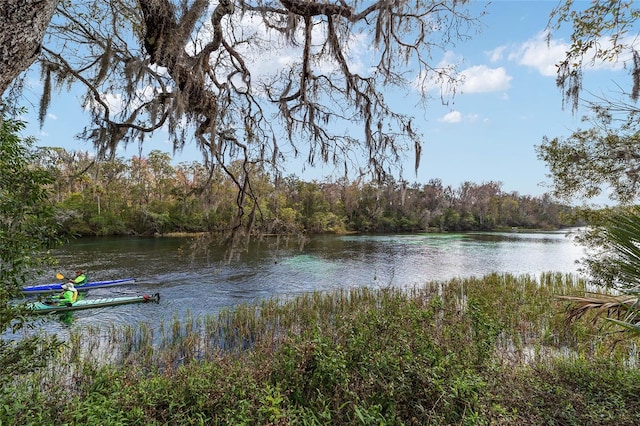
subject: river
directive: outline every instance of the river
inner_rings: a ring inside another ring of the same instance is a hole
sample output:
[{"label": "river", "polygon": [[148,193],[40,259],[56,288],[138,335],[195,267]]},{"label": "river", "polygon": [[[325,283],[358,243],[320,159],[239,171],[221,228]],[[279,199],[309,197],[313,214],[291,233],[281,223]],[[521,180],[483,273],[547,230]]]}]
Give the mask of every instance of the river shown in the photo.
[{"label": "river", "polygon": [[312,238],[303,245],[294,242],[287,247],[270,238],[255,244],[230,262],[225,262],[223,251],[192,250],[190,238],[84,238],[76,240],[52,253],[60,260],[60,267],[38,283],[54,282],[56,271],[70,276],[77,267],[86,270],[91,281],[134,277],[137,283],[124,286],[92,290],[86,297],[107,297],[124,295],[160,293],[160,303],[117,306],[73,312],[71,322],[62,322],[53,315],[37,325],[47,332],[66,334],[73,327],[145,323],[153,325],[190,314],[195,316],[215,314],[221,309],[258,301],[264,298],[290,296],[307,292],[364,286],[375,287],[411,287],[431,281],[442,281],[457,277],[482,276],[493,272],[538,275],[543,272],[578,273],[577,261],[583,256],[583,250],[564,232],[540,233],[496,233],[320,236]]}]

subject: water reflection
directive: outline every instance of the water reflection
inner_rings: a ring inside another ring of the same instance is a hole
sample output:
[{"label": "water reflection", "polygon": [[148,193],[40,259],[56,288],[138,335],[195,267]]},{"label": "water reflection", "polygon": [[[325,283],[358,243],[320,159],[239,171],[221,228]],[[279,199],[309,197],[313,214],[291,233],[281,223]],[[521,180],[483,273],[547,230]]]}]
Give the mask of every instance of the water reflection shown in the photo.
[{"label": "water reflection", "polygon": [[223,251],[189,251],[191,238],[109,238],[81,239],[59,250],[55,254],[68,271],[80,267],[88,271],[93,281],[135,276],[136,284],[90,291],[90,297],[98,297],[160,292],[160,304],[129,305],[74,312],[70,325],[60,321],[45,321],[44,328],[49,332],[66,334],[69,327],[106,326],[143,322],[152,326],[189,314],[198,316],[218,313],[220,309],[275,296],[286,296],[309,292],[362,286],[377,287],[410,287],[430,281],[442,281],[457,277],[481,276],[494,272],[537,275],[549,271],[567,273],[577,272],[576,260],[582,257],[582,249],[561,233],[475,233],[469,234],[356,235],[314,237],[302,248],[297,244],[286,246],[269,241],[253,245],[234,262],[226,264]]}]

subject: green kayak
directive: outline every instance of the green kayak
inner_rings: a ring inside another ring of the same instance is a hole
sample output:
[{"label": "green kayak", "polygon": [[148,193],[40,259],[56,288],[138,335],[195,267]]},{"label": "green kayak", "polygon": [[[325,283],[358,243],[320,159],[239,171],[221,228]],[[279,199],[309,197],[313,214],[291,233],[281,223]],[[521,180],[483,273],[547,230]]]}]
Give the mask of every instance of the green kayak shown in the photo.
[{"label": "green kayak", "polygon": [[157,293],[153,295],[146,294],[142,295],[120,297],[102,298],[96,298],[79,300],[71,304],[60,305],[56,302],[55,304],[50,304],[42,302],[36,302],[28,303],[27,306],[34,314],[44,314],[54,312],[64,312],[78,310],[112,306],[127,304],[152,302],[159,303],[160,295]]}]

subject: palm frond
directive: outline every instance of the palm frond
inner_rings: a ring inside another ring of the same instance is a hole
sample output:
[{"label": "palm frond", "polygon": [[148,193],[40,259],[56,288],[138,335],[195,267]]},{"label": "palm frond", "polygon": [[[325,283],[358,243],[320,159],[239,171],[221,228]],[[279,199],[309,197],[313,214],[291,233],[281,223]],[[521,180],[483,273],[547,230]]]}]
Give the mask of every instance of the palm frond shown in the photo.
[{"label": "palm frond", "polygon": [[635,206],[620,211],[616,214],[610,216],[607,222],[604,226],[604,235],[607,242],[607,250],[610,254],[607,259],[617,271],[617,288],[624,290],[640,285],[640,207]]},{"label": "palm frond", "polygon": [[624,328],[628,331],[637,335],[640,335],[640,323],[631,323],[624,321],[619,320],[612,318],[607,318],[607,320],[612,322]]},{"label": "palm frond", "polygon": [[638,306],[639,299],[637,295],[622,295],[594,294],[590,296],[557,296],[557,298],[571,302],[566,312],[565,323],[569,325],[580,319],[589,313],[593,313],[592,322],[596,321],[600,318],[614,319],[629,322],[639,315]]},{"label": "palm frond", "polygon": [[[569,325],[582,318],[588,314],[590,320],[594,323],[599,319],[604,317],[607,321],[622,327],[633,334],[640,335],[640,261],[640,206],[614,208],[601,217],[602,222],[596,227],[600,230],[598,244],[602,249],[600,255],[590,261],[591,273],[595,272],[594,277],[594,283],[599,283],[617,290],[621,295],[603,294],[595,293],[584,296],[558,296],[558,298],[571,302],[566,312],[565,325]],[[605,277],[604,281],[598,279]]]}]

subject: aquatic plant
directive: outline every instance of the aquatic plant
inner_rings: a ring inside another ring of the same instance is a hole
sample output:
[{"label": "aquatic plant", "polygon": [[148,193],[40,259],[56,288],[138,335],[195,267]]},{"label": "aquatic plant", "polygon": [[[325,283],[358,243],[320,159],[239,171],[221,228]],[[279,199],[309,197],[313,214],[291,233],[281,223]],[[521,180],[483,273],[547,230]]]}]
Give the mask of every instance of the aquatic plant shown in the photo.
[{"label": "aquatic plant", "polygon": [[640,416],[634,408],[640,401],[636,390],[640,372],[634,366],[637,349],[629,342],[616,342],[615,336],[604,334],[592,322],[565,323],[565,302],[555,296],[585,292],[589,284],[579,277],[550,273],[540,277],[493,274],[485,277],[457,279],[408,288],[354,288],[325,293],[309,293],[287,299],[274,299],[221,311],[217,316],[174,318],[152,331],[148,325],[78,330],[59,354],[58,361],[47,370],[20,377],[6,386],[14,396],[1,404],[0,423],[54,424],[72,421],[79,424],[353,424],[604,424],[599,419],[616,419],[616,424],[636,424]]}]

